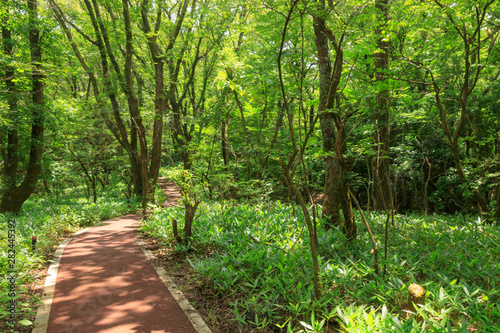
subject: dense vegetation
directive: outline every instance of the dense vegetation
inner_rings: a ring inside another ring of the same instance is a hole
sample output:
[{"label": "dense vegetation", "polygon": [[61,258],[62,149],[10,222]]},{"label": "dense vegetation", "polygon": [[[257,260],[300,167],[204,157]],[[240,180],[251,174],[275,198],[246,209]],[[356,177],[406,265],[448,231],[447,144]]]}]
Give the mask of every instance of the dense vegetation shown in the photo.
[{"label": "dense vegetation", "polygon": [[[216,203],[201,206],[197,220],[196,243],[188,246],[178,245],[177,251],[189,251],[188,257],[204,285],[215,290],[213,297],[231,302],[236,320],[246,332],[257,327],[267,332],[279,331],[276,326],[285,328],[281,332],[319,332],[323,329],[329,333],[341,328],[348,332],[438,332],[461,331],[497,332],[500,324],[499,292],[500,258],[500,233],[498,228],[483,224],[471,217],[459,215],[444,217],[409,214],[397,216],[396,223],[391,229],[387,260],[382,261],[384,274],[374,274],[370,240],[366,232],[354,242],[348,242],[340,229],[324,230],[325,220],[318,221],[321,234],[318,240],[323,291],[321,299],[315,299],[312,287],[307,281],[312,281],[312,264],[304,228],[304,217],[300,210],[293,210],[289,204],[274,202],[255,205],[248,204],[232,205]],[[167,244],[173,244],[171,218],[182,219],[182,208],[168,208],[155,214],[141,227],[147,234],[158,238]],[[406,321],[407,290],[410,283],[418,283],[425,287],[427,300],[425,307],[418,311],[426,318],[424,322]],[[370,213],[368,218],[378,241],[383,242],[385,218],[376,213]],[[207,252],[214,253],[207,257]]]},{"label": "dense vegetation", "polygon": [[[144,231],[187,253],[201,279],[220,293],[235,293],[234,319],[244,327],[318,332],[339,322],[343,330],[457,331],[476,330],[493,332],[500,325],[498,304],[500,191],[500,50],[497,42],[500,32],[500,9],[498,1],[490,0],[259,1],[232,0],[122,1],[0,0],[0,28],[2,32],[0,55],[0,196],[2,269],[8,258],[8,220],[15,216],[20,285],[30,284],[29,271],[36,268],[64,232],[142,207],[143,212],[161,201],[156,185],[159,175],[172,179],[181,187],[183,209],[154,212],[143,226]],[[427,303],[419,312],[419,321],[407,320],[403,310],[408,284],[417,282],[427,289]],[[206,259],[196,253],[197,245],[213,248],[215,254]],[[19,303],[28,318],[36,298]],[[30,236],[40,237],[37,253],[30,252]],[[7,282],[2,271],[2,292]]]}]

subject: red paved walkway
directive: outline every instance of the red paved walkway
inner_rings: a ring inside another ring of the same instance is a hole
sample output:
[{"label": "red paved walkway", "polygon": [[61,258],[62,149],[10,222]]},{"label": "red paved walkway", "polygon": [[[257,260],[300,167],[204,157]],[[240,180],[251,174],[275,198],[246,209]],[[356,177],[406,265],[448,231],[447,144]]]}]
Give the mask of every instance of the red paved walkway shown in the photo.
[{"label": "red paved walkway", "polygon": [[147,333],[158,332],[181,333],[192,333],[196,332],[135,241],[134,229],[141,217],[140,215],[129,215],[113,220],[105,221],[105,225],[92,228],[74,239],[65,248],[58,273],[53,303],[50,313],[48,333],[81,333],[114,332],[119,333],[132,332]]},{"label": "red paved walkway", "polygon": [[166,201],[161,205],[162,207],[175,206],[179,203],[178,202],[181,198],[181,194],[179,189],[176,184],[164,178],[159,178],[157,184],[158,182],[158,185],[162,190],[166,197]]}]

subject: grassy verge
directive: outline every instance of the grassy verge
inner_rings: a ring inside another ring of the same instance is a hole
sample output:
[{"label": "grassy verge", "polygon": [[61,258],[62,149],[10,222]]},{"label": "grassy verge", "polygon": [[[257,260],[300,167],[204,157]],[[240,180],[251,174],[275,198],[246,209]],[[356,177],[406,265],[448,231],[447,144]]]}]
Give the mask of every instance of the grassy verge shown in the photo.
[{"label": "grassy verge", "polygon": [[[500,325],[500,228],[483,224],[475,218],[460,216],[433,216],[411,215],[398,216],[389,234],[388,260],[380,263],[387,268],[385,276],[374,274],[370,242],[361,224],[358,240],[348,243],[340,230],[325,230],[319,220],[319,244],[321,257],[323,296],[320,300],[313,298],[310,254],[308,250],[307,231],[300,211],[278,201],[254,206],[246,205],[222,205],[214,203],[200,207],[195,219],[195,235],[191,244],[177,246],[172,240],[171,219],[183,220],[183,211],[178,208],[171,208],[155,213],[142,227],[145,233],[186,254],[204,286],[213,290],[215,295],[230,302],[234,319],[244,332],[257,329],[263,332],[333,332],[339,330],[349,332],[498,332]],[[426,304],[418,312],[421,320],[406,319],[408,285],[418,283],[426,289]],[[367,216],[380,248],[383,248],[383,227],[385,216],[374,213]]]},{"label": "grassy verge", "polygon": [[[34,197],[25,203],[21,211],[17,216],[0,214],[0,332],[30,332],[37,308],[40,304],[40,294],[49,260],[61,238],[80,229],[117,216],[136,211],[138,202],[121,199],[117,196],[110,195],[105,197],[100,197],[96,204],[85,199],[71,197],[60,199],[58,205],[53,198],[45,199]],[[10,303],[14,300],[16,315],[13,326],[10,322]],[[32,236],[37,237],[36,248],[32,249]],[[12,270],[14,275],[10,272],[11,263],[14,266]],[[11,288],[10,281],[14,281]]]}]

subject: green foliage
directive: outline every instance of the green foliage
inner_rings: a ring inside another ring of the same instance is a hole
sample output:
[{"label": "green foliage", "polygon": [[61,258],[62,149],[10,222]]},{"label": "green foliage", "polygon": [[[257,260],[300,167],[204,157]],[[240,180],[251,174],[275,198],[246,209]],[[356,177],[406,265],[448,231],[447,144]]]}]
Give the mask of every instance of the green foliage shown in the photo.
[{"label": "green foliage", "polygon": [[[347,242],[340,229],[323,230],[320,223],[319,245],[322,277],[324,287],[322,299],[315,299],[312,287],[312,263],[308,254],[307,233],[300,210],[294,210],[292,206],[278,202],[262,203],[258,205],[224,205],[212,202],[200,206],[193,239],[188,252],[189,260],[204,282],[211,285],[217,293],[231,297],[235,320],[245,327],[280,327],[288,332],[322,332],[335,326],[337,321],[345,332],[458,332],[470,325],[480,331],[491,332],[500,324],[500,264],[500,234],[498,229],[466,216],[443,216],[397,215],[395,226],[390,230],[389,259],[381,264],[387,269],[385,276],[376,276],[372,268],[371,244],[368,237],[363,235],[353,243]],[[168,208],[155,214],[142,226],[143,232],[172,244],[171,219],[176,218],[182,222],[182,209]],[[427,304],[418,312],[425,318],[424,323],[406,319],[405,307],[408,285],[419,282],[427,291]],[[380,247],[383,237],[384,216],[372,213],[367,217]],[[213,254],[206,258],[206,252],[196,253],[208,246]]]},{"label": "green foliage", "polygon": [[[312,14],[322,17],[343,46],[343,70],[333,111],[343,115],[346,137],[344,159],[348,173],[344,178],[363,206],[372,207],[374,158],[377,153],[376,127],[382,125],[373,119],[380,91],[389,93],[391,180],[398,212],[424,210],[433,213],[477,212],[476,194],[482,194],[490,211],[482,215],[493,218],[500,208],[494,196],[500,185],[499,166],[500,134],[499,1],[486,9],[486,21],[477,20],[487,1],[429,1],[397,0],[389,2],[387,26],[380,30],[380,14],[373,2],[346,1],[325,3],[325,10],[318,11],[318,2],[297,1],[284,37],[282,32],[291,1],[254,2],[213,0],[189,3],[187,13],[175,41],[171,40],[184,2],[148,2],[147,7],[130,7],[133,48],[131,84],[144,127],[147,150],[151,151],[156,106],[165,108],[161,175],[174,181],[181,188],[185,205],[209,198],[197,214],[193,242],[175,246],[187,254],[206,244],[214,249],[214,255],[206,260],[194,256],[191,263],[219,293],[239,295],[233,306],[237,322],[260,328],[279,326],[283,332],[327,330],[336,319],[345,331],[463,332],[468,324],[484,332],[498,324],[498,230],[462,215],[440,216],[399,215],[391,232],[386,277],[374,276],[368,238],[362,237],[349,245],[339,229],[321,230],[318,235],[325,291],[321,300],[312,297],[307,231],[300,211],[282,203],[266,203],[272,198],[286,199],[290,194],[282,175],[282,167],[292,150],[292,137],[301,142],[319,108],[318,61]],[[133,197],[131,158],[139,149],[137,133],[130,118],[129,91],[124,88],[125,38],[123,4],[111,1],[97,3],[102,20],[101,33],[107,32],[107,69],[102,63],[96,42],[97,36],[86,8],[72,2],[57,1],[39,9],[46,80],[45,151],[37,196],[28,201],[18,220],[20,271],[29,271],[39,265],[41,258],[30,254],[30,234],[39,235],[39,254],[48,253],[60,235],[134,209],[138,199]],[[29,156],[31,68],[25,4],[13,1],[0,9],[1,18],[14,13],[0,25],[11,30],[16,43],[12,57],[0,46],[0,167],[5,168],[10,129],[19,130],[19,171],[26,169]],[[295,183],[305,193],[306,182],[314,197],[325,189],[325,156],[319,122],[315,124],[301,163],[291,165]],[[414,281],[427,287],[429,304],[420,311],[425,322],[406,321],[401,309],[405,301],[405,288]],[[177,207],[155,213],[143,227],[146,232],[171,243],[171,220],[184,221],[184,212]],[[458,140],[458,154],[465,176],[460,178],[442,126],[456,127],[465,103],[466,120]],[[389,42],[387,80],[374,79],[378,37]],[[158,78],[147,41],[155,36],[164,65],[162,96],[153,94]],[[73,41],[89,69],[84,69],[50,10],[59,3]],[[283,121],[283,98],[278,77],[277,59],[282,38],[281,68],[289,113]],[[379,244],[382,240],[384,217],[376,214],[368,215]],[[468,77],[470,95],[466,101],[460,98],[467,64],[478,79]],[[111,124],[121,115],[125,132],[130,132],[130,146]],[[12,96],[5,85],[7,68],[13,68],[16,94]],[[142,11],[154,26],[161,12],[162,22],[150,33],[143,32]],[[441,97],[447,114],[444,122],[436,104],[436,95]],[[156,188],[154,201],[161,203],[165,196]],[[16,111],[8,109],[13,96],[19,101]],[[96,75],[96,87],[91,84],[91,73]],[[442,90],[434,91],[433,80]],[[124,194],[129,200],[116,199]]]}]

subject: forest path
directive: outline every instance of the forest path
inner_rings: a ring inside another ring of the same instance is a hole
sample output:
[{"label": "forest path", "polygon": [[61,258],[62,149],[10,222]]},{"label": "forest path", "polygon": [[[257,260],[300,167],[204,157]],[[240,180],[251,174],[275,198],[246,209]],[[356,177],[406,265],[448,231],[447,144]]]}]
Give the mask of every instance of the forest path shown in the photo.
[{"label": "forest path", "polygon": [[176,184],[164,178],[158,178],[158,185],[166,196],[165,202],[160,206],[164,207],[177,206],[178,202],[181,198],[181,194],[179,189]]},{"label": "forest path", "polygon": [[[148,259],[150,252],[139,247],[136,238],[136,229],[142,217],[138,214],[131,214],[107,221],[77,235],[63,246],[64,253],[54,258],[57,278],[48,276],[47,280],[57,281],[56,286],[46,284],[43,297],[48,299],[38,313],[36,326],[33,331],[38,333],[47,332],[51,333],[144,332],[194,333],[210,332],[187,302],[166,275],[164,269],[153,268]],[[180,195],[176,185],[162,179],[159,186],[166,192],[167,198],[165,205],[170,206],[175,204]],[[54,296],[51,301],[49,293],[54,290]],[[182,310],[178,303],[184,305]],[[189,315],[191,322],[185,313]]]}]

